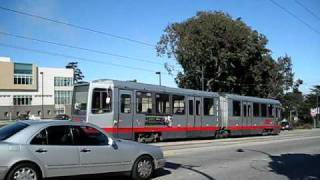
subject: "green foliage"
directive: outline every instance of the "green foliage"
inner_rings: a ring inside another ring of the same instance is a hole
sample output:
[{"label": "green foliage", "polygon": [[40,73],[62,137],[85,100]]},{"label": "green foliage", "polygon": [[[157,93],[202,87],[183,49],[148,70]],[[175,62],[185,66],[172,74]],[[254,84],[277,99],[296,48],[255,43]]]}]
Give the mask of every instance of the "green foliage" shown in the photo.
[{"label": "green foliage", "polygon": [[266,47],[268,41],[265,36],[252,29],[248,26],[239,18],[234,20],[231,16],[222,12],[198,12],[196,16],[179,23],[174,23],[168,26],[157,45],[157,51],[159,56],[165,55],[169,57],[174,57],[179,65],[183,68],[177,75],[176,80],[179,87],[195,89],[201,89],[202,73],[204,74],[205,90],[220,92],[226,92],[254,96],[273,98],[282,98],[284,90],[288,90],[292,85],[293,78],[291,58],[286,55],[284,57],[280,57],[277,61],[272,58],[270,54],[270,50]]},{"label": "green foliage", "polygon": [[67,69],[73,69],[74,73],[74,82],[76,83],[82,80],[83,80],[84,76],[82,72],[78,67],[78,62],[69,62],[66,66]]}]

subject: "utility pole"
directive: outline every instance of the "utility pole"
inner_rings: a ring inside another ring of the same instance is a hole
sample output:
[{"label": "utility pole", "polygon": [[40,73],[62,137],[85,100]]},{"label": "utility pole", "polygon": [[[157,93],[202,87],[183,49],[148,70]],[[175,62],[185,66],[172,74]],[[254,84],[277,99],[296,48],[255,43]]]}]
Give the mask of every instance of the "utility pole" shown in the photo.
[{"label": "utility pole", "polygon": [[314,123],[314,128],[317,128],[317,123],[319,123],[319,113],[320,115],[319,108],[319,92],[317,92],[316,95],[317,100],[315,101],[317,102],[316,107],[316,118],[314,119],[316,119]]},{"label": "utility pole", "polygon": [[44,119],[44,76],[43,78],[44,74],[43,72],[40,72],[42,79],[42,94],[41,95],[42,99],[41,108],[42,108],[41,113],[41,118]]},{"label": "utility pole", "polygon": [[202,64],[201,69],[201,79],[202,91],[204,91],[204,67]]},{"label": "utility pole", "polygon": [[155,73],[159,75],[159,84],[161,87],[161,72],[159,71]]}]

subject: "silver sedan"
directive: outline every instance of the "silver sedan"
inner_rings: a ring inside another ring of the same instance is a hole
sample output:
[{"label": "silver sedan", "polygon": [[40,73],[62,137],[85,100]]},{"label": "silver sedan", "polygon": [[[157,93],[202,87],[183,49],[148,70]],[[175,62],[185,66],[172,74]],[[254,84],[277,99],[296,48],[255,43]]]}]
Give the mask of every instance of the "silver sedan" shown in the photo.
[{"label": "silver sedan", "polygon": [[165,163],[163,153],[160,148],[154,146],[123,140],[115,140],[109,136],[96,126],[89,124],[64,121],[33,121],[23,121],[0,128],[0,180],[40,180],[43,178],[65,176],[69,176],[106,173],[113,172],[125,172],[131,175],[133,179],[142,180],[151,178],[155,169],[162,168]]}]

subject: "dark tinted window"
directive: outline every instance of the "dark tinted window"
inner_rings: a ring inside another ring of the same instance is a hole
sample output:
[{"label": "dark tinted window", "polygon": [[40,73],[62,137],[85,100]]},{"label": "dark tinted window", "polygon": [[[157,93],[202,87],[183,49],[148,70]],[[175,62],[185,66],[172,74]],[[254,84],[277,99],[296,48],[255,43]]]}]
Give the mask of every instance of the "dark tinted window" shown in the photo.
[{"label": "dark tinted window", "polygon": [[253,103],[253,113],[254,117],[256,117],[260,116],[260,104],[256,103]]},{"label": "dark tinted window", "polygon": [[169,95],[167,94],[156,94],[156,113],[159,114],[170,114],[170,110]]},{"label": "dark tinted window", "polygon": [[73,127],[73,133],[76,146],[77,145],[83,145],[94,146],[107,145],[107,137],[101,132],[94,128],[86,126],[75,126],[77,127]]},{"label": "dark tinted window", "polygon": [[35,145],[47,145],[48,143],[47,131],[46,130],[42,130],[41,132],[36,135],[30,143],[30,144]]},{"label": "dark tinted window", "polygon": [[261,116],[263,117],[267,117],[267,108],[266,104],[261,104]]},{"label": "dark tinted window", "polygon": [[5,140],[9,138],[15,134],[29,126],[30,125],[23,123],[19,122],[17,123],[16,123],[2,127],[1,129],[0,127],[0,141],[1,141]]},{"label": "dark tinted window", "polygon": [[243,104],[243,116],[246,117],[247,115],[247,105],[245,104]]},{"label": "dark tinted window", "polygon": [[201,102],[198,100],[196,100],[196,115],[199,116],[200,114],[200,107],[201,109],[200,104]]},{"label": "dark tinted window", "polygon": [[193,105],[193,100],[189,100],[189,115],[193,115],[194,114],[193,111],[194,106]]},{"label": "dark tinted window", "polygon": [[239,101],[233,101],[233,116],[241,116],[241,102]]},{"label": "dark tinted window", "polygon": [[73,145],[72,137],[71,133],[70,128],[69,126],[51,126],[53,127],[48,127],[47,129],[48,145]]},{"label": "dark tinted window", "polygon": [[214,110],[213,99],[211,98],[204,98],[204,115],[214,115]]},{"label": "dark tinted window", "polygon": [[268,105],[268,117],[274,117],[273,112],[273,105]]}]

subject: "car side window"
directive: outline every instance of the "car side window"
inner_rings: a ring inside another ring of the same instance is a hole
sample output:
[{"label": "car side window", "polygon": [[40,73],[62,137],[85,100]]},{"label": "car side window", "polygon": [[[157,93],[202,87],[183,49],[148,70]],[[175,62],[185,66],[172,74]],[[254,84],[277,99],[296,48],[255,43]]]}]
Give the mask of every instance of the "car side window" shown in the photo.
[{"label": "car side window", "polygon": [[48,143],[47,132],[45,128],[44,130],[43,130],[34,137],[30,143],[32,145],[47,145]]},{"label": "car side window", "polygon": [[93,146],[101,146],[106,145],[108,144],[108,140],[106,136],[103,133],[96,129],[92,127],[86,126],[74,126],[73,128],[72,126],[72,131],[74,139],[76,145]]},{"label": "car side window", "polygon": [[52,126],[47,128],[48,140],[48,145],[73,145],[72,136],[69,126]]},{"label": "car side window", "polygon": [[30,144],[35,145],[74,145],[71,132],[69,126],[52,126],[43,130],[34,137]]}]

